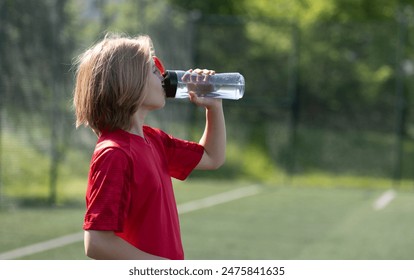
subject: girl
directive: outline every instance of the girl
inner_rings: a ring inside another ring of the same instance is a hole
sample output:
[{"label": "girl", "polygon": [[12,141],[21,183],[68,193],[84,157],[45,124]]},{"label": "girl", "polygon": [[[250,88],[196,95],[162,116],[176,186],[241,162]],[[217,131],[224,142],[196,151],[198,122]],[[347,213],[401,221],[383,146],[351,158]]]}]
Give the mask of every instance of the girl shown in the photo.
[{"label": "girl", "polygon": [[[163,108],[165,104],[165,93],[162,87],[162,64],[154,55],[151,39],[147,36],[132,38],[117,36],[106,36],[103,40],[83,53],[77,61],[76,83],[74,91],[74,105],[76,113],[76,126],[85,125],[90,127],[99,137],[91,160],[86,195],[86,211],[83,228],[85,232],[84,240],[86,256],[96,259],[184,259],[177,208],[174,196],[171,177],[182,180],[186,179],[193,169],[216,169],[224,163],[225,158],[226,136],[224,116],[221,99],[200,98],[191,92],[190,99],[195,105],[204,107],[206,111],[206,123],[203,135],[198,143],[178,139],[158,129],[145,125],[145,118],[149,112]],[[214,71],[197,69],[193,71],[204,76],[213,75]]]}]

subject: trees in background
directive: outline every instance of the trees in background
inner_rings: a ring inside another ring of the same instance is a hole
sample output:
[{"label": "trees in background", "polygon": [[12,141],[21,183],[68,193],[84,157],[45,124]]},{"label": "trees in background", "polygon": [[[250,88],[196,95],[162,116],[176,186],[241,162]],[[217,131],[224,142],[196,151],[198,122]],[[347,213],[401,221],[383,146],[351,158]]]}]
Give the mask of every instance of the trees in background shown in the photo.
[{"label": "trees in background", "polygon": [[[59,165],[65,152],[65,143],[68,133],[64,125],[67,120],[70,76],[69,71],[71,59],[76,42],[74,34],[71,29],[74,14],[70,14],[67,0],[45,1],[1,0],[0,5],[0,107],[3,124],[8,123],[8,127],[14,127],[15,131],[23,132],[26,136],[28,143],[41,152],[50,155],[50,165],[48,177],[50,191],[49,202],[53,205],[56,201],[56,188]],[[36,163],[33,163],[33,169],[36,169]]]},{"label": "trees in background", "polygon": [[[413,84],[409,78],[414,66],[413,35],[406,31],[414,25],[414,6],[411,0],[380,0],[374,4],[368,0],[316,0],[312,1],[302,0],[208,1],[168,0],[169,2],[190,10],[195,9],[212,19],[203,25],[208,28],[214,25],[223,25],[222,32],[218,28],[199,43],[200,53],[205,54],[203,62],[212,61],[215,68],[232,65],[235,70],[241,67],[255,81],[261,81],[260,76],[266,76],[262,83],[258,82],[250,89],[257,98],[266,99],[275,92],[265,92],[264,81],[274,81],[275,86],[285,92],[298,91],[307,105],[304,112],[312,122],[326,123],[326,114],[338,112],[357,123],[363,124],[365,118],[376,119],[378,129],[393,126],[396,121],[386,117],[378,117],[378,112],[368,109],[372,107],[385,109],[388,104],[395,102],[396,83],[402,83],[406,91],[413,91]],[[236,21],[220,22],[215,15],[227,15],[243,17],[243,21],[237,25],[239,30],[235,31],[236,27],[229,29],[228,24],[235,25]],[[217,40],[210,43],[211,38],[220,37],[222,42],[229,41],[233,43],[217,45]],[[291,79],[297,86],[281,86],[282,82]],[[231,47],[236,54],[241,49],[242,55],[231,56]]]},{"label": "trees in background", "polygon": [[[238,71],[246,76],[247,95],[228,112],[229,118],[242,119],[251,124],[253,141],[262,147],[266,138],[265,123],[260,121],[282,118],[279,114],[279,108],[290,110],[293,122],[297,121],[301,112],[301,122],[344,129],[355,128],[391,131],[395,126],[395,102],[400,106],[398,119],[404,121],[401,130],[405,133],[410,130],[406,121],[412,119],[409,112],[411,98],[409,93],[413,91],[414,55],[413,45],[414,7],[411,0],[377,0],[374,6],[369,0],[255,0],[220,0],[200,1],[178,0],[88,0],[0,0],[0,119],[0,159],[2,154],[1,130],[8,121],[17,129],[24,123],[28,141],[39,150],[49,154],[51,160],[49,176],[51,204],[56,200],[56,184],[59,168],[69,139],[68,133],[73,127],[73,113],[70,107],[73,73],[71,68],[73,59],[79,51],[89,46],[108,31],[121,32],[131,35],[149,33],[154,40],[154,46],[169,67],[188,68],[195,66],[215,69],[219,72]],[[5,163],[0,161],[0,196],[2,184],[1,170]]]}]

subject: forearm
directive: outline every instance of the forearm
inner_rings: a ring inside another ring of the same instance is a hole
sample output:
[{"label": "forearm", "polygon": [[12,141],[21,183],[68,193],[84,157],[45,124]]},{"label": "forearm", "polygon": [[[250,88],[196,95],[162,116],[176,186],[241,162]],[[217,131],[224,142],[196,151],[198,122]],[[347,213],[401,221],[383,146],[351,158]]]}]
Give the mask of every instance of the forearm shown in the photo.
[{"label": "forearm", "polygon": [[85,231],[84,239],[85,247],[85,251],[87,256],[94,259],[105,259],[114,260],[118,259],[120,260],[133,259],[152,260],[163,259],[163,258],[149,254],[145,252],[138,249],[127,242],[110,231]]},{"label": "forearm", "polygon": [[204,164],[197,167],[200,169],[215,169],[219,167],[223,164],[225,160],[226,148],[226,134],[225,119],[222,105],[222,101],[220,100],[213,105],[206,108],[206,123],[204,132],[199,142],[203,146],[205,150]]}]

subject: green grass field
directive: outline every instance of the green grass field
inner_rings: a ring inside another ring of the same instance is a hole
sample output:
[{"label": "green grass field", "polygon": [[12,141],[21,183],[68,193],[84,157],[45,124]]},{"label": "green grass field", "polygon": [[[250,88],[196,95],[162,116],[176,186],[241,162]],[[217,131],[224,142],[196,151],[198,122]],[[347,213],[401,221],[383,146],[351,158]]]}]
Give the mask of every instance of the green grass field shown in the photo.
[{"label": "green grass field", "polygon": [[[414,193],[410,191],[396,191],[395,199],[382,210],[375,210],[372,205],[384,193],[384,189],[327,188],[261,185],[257,194],[209,207],[182,214],[181,219],[182,236],[187,259],[284,259],[288,260],[315,259],[375,259],[414,259],[414,225],[412,217],[414,210]],[[49,208],[19,208],[0,211],[0,254],[24,246],[81,231],[84,209],[81,200],[78,206]],[[233,181],[213,181],[190,180],[186,182],[176,184],[176,196],[178,205],[253,184]],[[83,252],[83,245],[81,241],[70,245],[22,257],[22,259],[86,259]]]}]

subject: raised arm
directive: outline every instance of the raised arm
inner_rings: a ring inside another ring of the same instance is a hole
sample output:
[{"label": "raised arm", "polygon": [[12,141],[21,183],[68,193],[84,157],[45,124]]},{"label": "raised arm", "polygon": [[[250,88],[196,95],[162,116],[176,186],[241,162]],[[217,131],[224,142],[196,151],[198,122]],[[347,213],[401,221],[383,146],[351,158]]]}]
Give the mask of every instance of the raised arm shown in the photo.
[{"label": "raised arm", "polygon": [[224,114],[221,99],[205,98],[197,97],[194,93],[190,93],[190,100],[198,106],[202,106],[206,108],[206,123],[204,132],[199,142],[204,148],[204,153],[199,163],[196,167],[196,169],[201,169],[206,170],[219,168],[225,161],[226,155],[226,131]]}]

